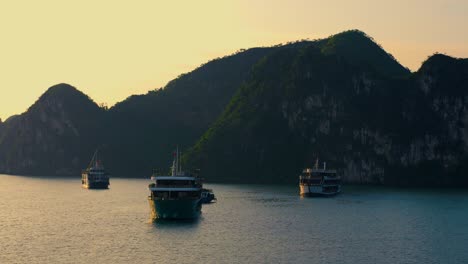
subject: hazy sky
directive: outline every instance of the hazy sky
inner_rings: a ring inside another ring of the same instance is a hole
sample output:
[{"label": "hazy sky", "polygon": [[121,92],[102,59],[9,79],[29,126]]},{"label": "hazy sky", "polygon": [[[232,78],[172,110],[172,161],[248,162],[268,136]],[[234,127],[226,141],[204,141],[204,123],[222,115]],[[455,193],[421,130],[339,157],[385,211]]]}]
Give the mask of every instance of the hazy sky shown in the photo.
[{"label": "hazy sky", "polygon": [[48,87],[61,82],[69,83],[87,94],[98,103],[106,102],[110,106],[132,94],[145,93],[149,90],[162,87],[170,80],[213,58],[229,54],[239,49],[260,46],[266,46],[304,38],[322,38],[349,29],[360,29],[370,35],[403,64],[416,71],[427,56],[437,51],[458,57],[468,57],[468,0],[341,0],[283,0],[275,0],[151,1],[108,1],[86,0],[74,1],[58,0],[24,1],[0,1],[0,117],[4,120],[10,115],[24,112]]}]

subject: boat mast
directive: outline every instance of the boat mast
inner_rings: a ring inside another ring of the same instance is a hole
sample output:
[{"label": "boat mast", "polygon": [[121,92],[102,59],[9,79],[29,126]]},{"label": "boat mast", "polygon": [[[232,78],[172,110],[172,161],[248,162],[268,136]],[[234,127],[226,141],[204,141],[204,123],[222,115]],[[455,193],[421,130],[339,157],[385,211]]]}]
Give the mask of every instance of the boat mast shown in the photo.
[{"label": "boat mast", "polygon": [[177,145],[175,153],[173,153],[174,157],[173,164],[171,168],[172,170],[172,176],[177,176],[181,174],[182,170],[182,166],[180,158],[181,152],[180,153]]},{"label": "boat mast", "polygon": [[182,170],[182,162],[180,158],[182,152],[179,152],[179,163],[178,161],[179,165],[179,174],[181,174]]},{"label": "boat mast", "polygon": [[177,145],[176,152],[176,166],[177,164],[176,169],[176,175],[179,175],[179,152],[178,147]]},{"label": "boat mast", "polygon": [[[174,152],[173,154],[174,158],[172,168],[172,176],[176,176],[176,161],[177,159],[175,155],[174,157]],[[178,154],[175,153],[176,156]]]},{"label": "boat mast", "polygon": [[98,167],[98,149],[96,149],[95,155],[95,159],[94,163],[95,167]]},{"label": "boat mast", "polygon": [[96,165],[98,152],[98,149],[96,149],[93,155],[92,159],[89,164],[88,167],[88,169]]},{"label": "boat mast", "polygon": [[177,176],[179,173],[179,154],[178,145],[176,148],[175,156],[173,161],[172,170],[172,176]]}]

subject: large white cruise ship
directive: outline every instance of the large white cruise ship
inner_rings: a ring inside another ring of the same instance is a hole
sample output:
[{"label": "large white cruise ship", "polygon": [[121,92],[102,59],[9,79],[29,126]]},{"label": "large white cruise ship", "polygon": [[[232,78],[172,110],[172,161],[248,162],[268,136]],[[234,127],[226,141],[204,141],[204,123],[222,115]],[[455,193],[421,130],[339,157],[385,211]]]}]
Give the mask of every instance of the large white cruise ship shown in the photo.
[{"label": "large white cruise ship", "polygon": [[202,181],[197,174],[191,174],[183,171],[180,163],[178,150],[177,150],[174,158],[171,175],[166,176],[162,175],[154,175],[151,177],[152,183],[148,186],[150,193],[148,199],[151,210],[151,216],[152,220],[165,219],[190,219],[197,218],[201,213],[202,203],[201,199],[202,187]]},{"label": "large white cruise ship", "polygon": [[328,196],[335,195],[341,192],[341,177],[337,175],[336,170],[327,170],[325,161],[323,164],[323,168],[319,168],[318,159],[315,164],[314,168],[305,168],[299,178],[300,196]]}]

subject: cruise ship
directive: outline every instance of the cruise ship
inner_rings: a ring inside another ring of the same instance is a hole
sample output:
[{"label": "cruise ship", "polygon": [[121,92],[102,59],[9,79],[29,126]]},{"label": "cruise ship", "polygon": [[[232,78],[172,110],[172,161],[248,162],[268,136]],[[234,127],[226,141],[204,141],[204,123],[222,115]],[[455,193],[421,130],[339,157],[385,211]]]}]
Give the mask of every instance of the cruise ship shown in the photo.
[{"label": "cruise ship", "polygon": [[318,159],[315,164],[314,168],[305,168],[299,178],[300,196],[328,196],[335,195],[341,192],[341,177],[337,175],[336,170],[327,170],[325,161],[323,164],[323,168],[319,168],[319,164]]},{"label": "cruise ship", "polygon": [[98,158],[98,150],[96,150],[94,154],[90,163],[86,169],[82,171],[82,187],[90,189],[106,189],[110,186],[109,179],[109,174],[105,170],[104,166]]},{"label": "cruise ship", "polygon": [[201,213],[202,203],[201,199],[202,187],[202,181],[197,174],[191,174],[183,171],[181,165],[179,157],[180,151],[176,150],[173,163],[171,170],[171,175],[154,175],[151,177],[152,183],[149,184],[150,195],[148,197],[149,204],[151,209],[151,216],[152,220],[167,219],[193,219],[198,217]]}]

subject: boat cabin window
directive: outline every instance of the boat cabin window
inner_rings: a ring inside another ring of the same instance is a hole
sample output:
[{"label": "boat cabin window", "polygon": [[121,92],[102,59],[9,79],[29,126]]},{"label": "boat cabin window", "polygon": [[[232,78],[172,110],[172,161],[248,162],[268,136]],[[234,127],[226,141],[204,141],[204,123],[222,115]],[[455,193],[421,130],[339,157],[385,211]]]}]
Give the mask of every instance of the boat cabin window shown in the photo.
[{"label": "boat cabin window", "polygon": [[340,184],[340,180],[328,180],[327,179],[326,184],[336,184],[336,185]]},{"label": "boat cabin window", "polygon": [[155,192],[152,192],[153,197],[158,198],[169,198],[169,192],[167,191],[157,191],[159,192],[153,191]]},{"label": "boat cabin window", "polygon": [[335,177],[336,175],[336,173],[332,172],[316,172],[311,174],[313,175],[311,176],[321,177],[325,176],[330,177]]},{"label": "boat cabin window", "polygon": [[153,197],[156,198],[168,199],[169,198],[173,199],[180,198],[195,198],[199,197],[200,193],[197,191],[153,191],[152,194]]},{"label": "boat cabin window", "polygon": [[192,180],[158,180],[157,179],[156,184],[161,187],[162,186],[192,186],[194,185],[194,181]]},{"label": "boat cabin window", "polygon": [[322,180],[321,178],[302,178],[304,179],[300,179],[300,183],[303,184],[319,184],[323,181]]}]

